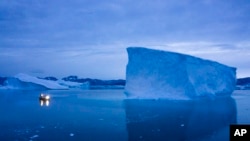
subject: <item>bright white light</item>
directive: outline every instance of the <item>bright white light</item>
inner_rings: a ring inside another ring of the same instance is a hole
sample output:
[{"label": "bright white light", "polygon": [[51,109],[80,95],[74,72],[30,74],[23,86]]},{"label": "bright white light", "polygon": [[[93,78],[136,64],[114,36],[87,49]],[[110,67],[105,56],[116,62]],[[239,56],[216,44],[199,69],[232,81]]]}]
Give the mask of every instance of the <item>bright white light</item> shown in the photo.
[{"label": "bright white light", "polygon": [[49,106],[49,102],[50,101],[46,100],[46,106]]},{"label": "bright white light", "polygon": [[41,94],[39,100],[40,98],[40,105],[42,106],[47,105],[45,106],[49,106],[50,98],[50,96],[45,94]]},{"label": "bright white light", "polygon": [[40,100],[40,105],[43,106],[44,105],[44,101]]},{"label": "bright white light", "polygon": [[44,99],[49,100],[50,98],[50,96],[48,95],[44,97],[46,98]]}]

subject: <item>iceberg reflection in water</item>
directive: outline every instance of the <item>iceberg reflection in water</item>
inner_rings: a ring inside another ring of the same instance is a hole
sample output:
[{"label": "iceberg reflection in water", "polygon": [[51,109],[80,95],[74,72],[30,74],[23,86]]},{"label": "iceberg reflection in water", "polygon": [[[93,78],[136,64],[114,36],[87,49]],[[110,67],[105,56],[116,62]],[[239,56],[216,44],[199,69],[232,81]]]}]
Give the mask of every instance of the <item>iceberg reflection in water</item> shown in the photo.
[{"label": "iceberg reflection in water", "polygon": [[126,114],[127,122],[128,140],[131,141],[143,140],[144,141],[167,141],[165,140],[174,141],[199,141],[203,140],[208,141],[229,140],[229,125],[236,122],[236,105],[235,100],[230,97],[220,97],[212,100],[208,99],[193,100],[187,101],[183,100],[167,100],[159,99],[161,100],[137,99],[128,99],[124,101],[125,105]]}]

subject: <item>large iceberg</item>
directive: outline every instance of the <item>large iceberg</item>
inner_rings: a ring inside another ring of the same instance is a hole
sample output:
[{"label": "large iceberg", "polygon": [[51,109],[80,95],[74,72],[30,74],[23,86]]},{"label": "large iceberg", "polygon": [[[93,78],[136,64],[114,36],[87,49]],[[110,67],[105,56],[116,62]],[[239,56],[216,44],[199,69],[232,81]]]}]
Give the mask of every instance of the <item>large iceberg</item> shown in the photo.
[{"label": "large iceberg", "polygon": [[140,47],[127,47],[128,57],[128,62],[126,70],[126,81],[125,92],[128,96],[128,98],[152,98],[185,99],[196,98],[206,96],[210,97],[222,95],[231,95],[231,94],[235,88],[236,80],[236,68],[230,67],[216,62],[195,57],[188,55],[177,53],[172,52],[149,49]]}]

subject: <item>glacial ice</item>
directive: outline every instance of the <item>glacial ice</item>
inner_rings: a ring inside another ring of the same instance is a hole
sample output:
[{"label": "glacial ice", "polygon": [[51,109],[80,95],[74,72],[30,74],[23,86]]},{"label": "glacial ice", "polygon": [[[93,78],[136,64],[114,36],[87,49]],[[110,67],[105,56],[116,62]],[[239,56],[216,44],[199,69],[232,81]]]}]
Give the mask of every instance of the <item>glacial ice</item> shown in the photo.
[{"label": "glacial ice", "polygon": [[36,77],[21,73],[18,74],[14,77],[24,82],[27,82],[39,85],[49,89],[68,89],[68,87],[64,86],[61,85],[54,81],[47,80],[41,79],[40,79]]},{"label": "glacial ice", "polygon": [[61,85],[64,86],[69,87],[67,88],[72,88],[85,89],[89,89],[89,83],[87,82],[82,83],[74,82],[67,81],[61,80],[57,80],[56,82]]},{"label": "glacial ice", "polygon": [[49,89],[41,85],[29,82],[25,82],[20,80],[17,78],[10,77],[4,82],[4,86],[1,86],[0,89],[14,89],[21,90],[19,89],[24,90],[40,90]]},{"label": "glacial ice", "polygon": [[87,83],[69,82],[70,81],[59,80],[55,81],[42,79],[32,76],[25,74],[22,73],[18,74],[13,77],[9,77],[5,82],[4,86],[1,86],[0,89],[26,89],[24,90],[30,89],[34,90],[49,89],[69,89],[73,88],[82,89],[89,89],[89,84]]},{"label": "glacial ice", "polygon": [[186,99],[202,97],[210,97],[222,95],[231,95],[231,94],[235,88],[236,78],[236,68],[231,67],[212,61],[203,59],[188,55],[177,53],[165,51],[149,49],[140,47],[127,47],[128,57],[128,62],[126,70],[126,81],[125,92],[129,98],[155,98],[182,99]]}]

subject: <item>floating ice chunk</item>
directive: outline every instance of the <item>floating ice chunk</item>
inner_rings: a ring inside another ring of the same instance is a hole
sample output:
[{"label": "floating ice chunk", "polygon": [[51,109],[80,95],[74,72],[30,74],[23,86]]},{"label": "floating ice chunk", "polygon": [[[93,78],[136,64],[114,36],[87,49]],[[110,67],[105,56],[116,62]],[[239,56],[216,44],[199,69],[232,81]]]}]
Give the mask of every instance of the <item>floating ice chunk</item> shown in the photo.
[{"label": "floating ice chunk", "polygon": [[31,139],[38,138],[40,136],[38,135],[34,135],[29,138]]},{"label": "floating ice chunk", "polygon": [[231,94],[235,88],[236,78],[236,68],[231,67],[212,61],[202,59],[188,55],[178,53],[156,50],[139,47],[131,47],[127,49],[129,61],[127,65],[126,72],[126,81],[125,92],[129,98],[158,98],[181,99],[193,98],[205,96],[231,95]]},{"label": "floating ice chunk", "polygon": [[68,134],[72,137],[75,135],[72,133]]}]

